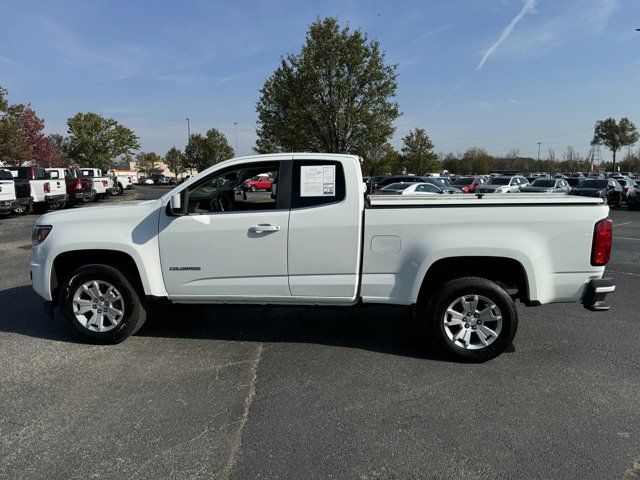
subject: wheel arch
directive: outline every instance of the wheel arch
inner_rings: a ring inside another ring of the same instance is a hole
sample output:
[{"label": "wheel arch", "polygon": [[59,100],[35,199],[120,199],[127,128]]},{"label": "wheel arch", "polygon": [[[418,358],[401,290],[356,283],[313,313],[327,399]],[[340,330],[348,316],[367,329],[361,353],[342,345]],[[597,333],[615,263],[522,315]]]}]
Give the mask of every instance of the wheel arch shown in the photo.
[{"label": "wheel arch", "polygon": [[523,303],[533,305],[537,303],[531,301],[531,287],[527,272],[523,264],[514,258],[497,256],[454,256],[438,259],[430,265],[422,279],[417,299],[418,303],[424,302],[433,290],[447,281],[463,277],[478,277],[485,278],[499,284],[508,291],[513,298],[519,298]]},{"label": "wheel arch", "polygon": [[88,265],[106,265],[118,269],[131,283],[134,287],[141,295],[145,296],[145,290],[139,268],[134,259],[131,255],[125,252],[116,250],[92,249],[85,249],[83,250],[73,250],[60,253],[54,258],[50,278],[50,287],[53,301],[56,305],[59,297],[59,288],[69,277],[74,271],[83,266]]}]

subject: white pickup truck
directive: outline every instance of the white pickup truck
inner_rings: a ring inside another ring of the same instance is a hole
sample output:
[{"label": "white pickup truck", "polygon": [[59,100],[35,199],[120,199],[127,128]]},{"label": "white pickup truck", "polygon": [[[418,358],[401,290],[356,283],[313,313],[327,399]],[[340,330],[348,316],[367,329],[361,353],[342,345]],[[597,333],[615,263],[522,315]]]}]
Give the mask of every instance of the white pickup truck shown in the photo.
[{"label": "white pickup truck", "polygon": [[31,197],[32,203],[28,205],[22,205],[13,211],[20,214],[27,214],[31,212],[31,204],[37,213],[43,213],[50,209],[60,209],[64,207],[67,197],[65,180],[56,179],[51,179],[48,173],[44,168],[36,166],[22,166],[18,167],[7,167],[14,177],[17,194],[22,197]]},{"label": "white pickup truck", "polygon": [[14,180],[13,176],[10,171],[0,168],[0,216],[9,215],[14,209],[19,207],[19,204],[16,195]]},{"label": "white pickup truck", "polygon": [[112,177],[103,173],[101,169],[97,168],[80,168],[76,171],[78,178],[90,178],[93,182],[93,188],[96,193],[95,200],[103,198],[108,194],[112,194],[117,190],[114,186],[114,182]]},{"label": "white pickup truck", "polygon": [[[211,167],[156,200],[120,205],[45,214],[36,224],[30,269],[34,288],[50,314],[59,306],[70,329],[86,341],[105,344],[120,342],[139,329],[152,302],[195,303],[227,303],[352,306],[358,304],[414,305],[416,317],[429,341],[460,360],[482,361],[500,354],[515,337],[518,319],[514,299],[531,306],[557,302],[580,302],[591,310],[606,310],[605,296],[616,288],[610,279],[602,278],[611,251],[612,229],[607,206],[598,198],[538,194],[423,197],[365,197],[358,156],[332,154],[277,154],[233,159]],[[272,192],[246,192],[243,182],[265,171],[274,179]]]}]

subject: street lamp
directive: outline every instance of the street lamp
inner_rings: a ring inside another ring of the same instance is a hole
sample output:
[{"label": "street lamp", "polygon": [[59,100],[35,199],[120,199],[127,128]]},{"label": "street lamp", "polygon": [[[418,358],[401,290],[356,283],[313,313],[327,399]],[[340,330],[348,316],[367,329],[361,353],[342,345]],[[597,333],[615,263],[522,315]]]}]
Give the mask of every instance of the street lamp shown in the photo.
[{"label": "street lamp", "polygon": [[542,142],[537,142],[538,146],[538,150],[537,159],[539,162],[540,158],[540,150]]},{"label": "street lamp", "polygon": [[238,155],[238,142],[237,127],[238,123],[237,122],[233,122],[235,131],[235,154]]}]

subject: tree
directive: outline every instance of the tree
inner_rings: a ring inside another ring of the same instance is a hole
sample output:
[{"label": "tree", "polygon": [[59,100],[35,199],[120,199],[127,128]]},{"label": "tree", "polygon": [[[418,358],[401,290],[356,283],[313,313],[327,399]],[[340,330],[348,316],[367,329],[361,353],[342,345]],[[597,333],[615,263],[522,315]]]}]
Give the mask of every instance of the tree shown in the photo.
[{"label": "tree", "polygon": [[28,154],[29,160],[33,163],[41,166],[50,167],[57,163],[58,155],[56,150],[48,137],[45,136],[43,132],[45,126],[45,122],[37,116],[34,110],[27,106],[21,113],[19,117],[20,131],[23,145]]},{"label": "tree", "polygon": [[192,134],[185,149],[185,155],[188,165],[200,172],[211,166],[234,156],[234,151],[229,144],[225,136],[214,127],[206,132],[204,136],[200,134]]},{"label": "tree", "polygon": [[133,131],[119,124],[116,120],[103,117],[95,113],[79,113],[68,119],[67,123],[70,136],[68,152],[69,156],[78,163],[84,166],[101,167],[106,164],[111,164],[114,158],[139,148],[138,138]]},{"label": "tree", "polygon": [[433,172],[441,169],[441,163],[437,156],[433,151],[434,145],[424,129],[416,128],[403,138],[402,157],[401,161],[410,172],[422,175],[428,172]]},{"label": "tree", "polygon": [[[471,147],[465,151],[462,160],[463,164],[469,169],[462,173],[489,173],[494,167],[494,158],[488,154],[487,150],[477,147]],[[518,154],[516,149],[514,154]]]},{"label": "tree", "polygon": [[367,35],[358,30],[351,32],[349,27],[341,29],[336,18],[330,17],[312,22],[307,33],[306,40],[299,54],[281,58],[280,65],[264,84],[257,106],[258,120],[256,151],[263,153],[278,151],[348,152],[360,154],[373,151],[385,144],[394,131],[392,123],[400,115],[397,103],[391,100],[396,95],[396,65],[385,65],[385,57],[377,41],[369,41]]},{"label": "tree", "polygon": [[389,143],[385,143],[385,144],[368,152],[365,152],[363,156],[363,162],[361,168],[363,175],[370,176],[383,174],[392,171],[398,162],[399,154]]},{"label": "tree", "polygon": [[8,165],[21,165],[29,160],[29,153],[25,147],[21,133],[20,116],[26,107],[21,104],[10,104],[6,98],[8,91],[0,86],[0,161]]},{"label": "tree", "polygon": [[149,175],[156,173],[160,173],[163,169],[158,164],[164,160],[160,156],[153,152],[141,152],[136,155],[137,165],[136,163],[136,169],[140,172]]},{"label": "tree", "polygon": [[62,167],[69,167],[72,165],[72,161],[68,155],[69,142],[69,138],[62,135],[62,134],[55,133],[49,135],[48,138],[56,152],[57,157],[55,166]]},{"label": "tree", "polygon": [[185,159],[183,153],[178,149],[176,147],[172,147],[165,155],[165,162],[167,166],[169,171],[173,173],[176,177],[185,171]]},{"label": "tree", "polygon": [[614,118],[609,118],[596,122],[594,130],[594,136],[591,145],[604,145],[612,151],[613,159],[613,171],[615,171],[616,153],[621,147],[627,146],[631,146],[637,142],[639,137],[636,127],[627,117],[622,117],[617,124]]}]

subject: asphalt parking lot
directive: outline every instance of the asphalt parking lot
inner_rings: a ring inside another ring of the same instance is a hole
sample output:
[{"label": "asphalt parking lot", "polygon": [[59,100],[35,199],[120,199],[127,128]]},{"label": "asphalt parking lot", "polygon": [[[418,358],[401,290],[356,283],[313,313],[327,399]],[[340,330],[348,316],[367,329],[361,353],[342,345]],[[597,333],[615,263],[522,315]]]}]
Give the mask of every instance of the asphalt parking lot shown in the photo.
[{"label": "asphalt parking lot", "polygon": [[[58,318],[49,321],[29,283],[30,231],[38,216],[12,217],[0,221],[0,478],[98,478],[365,479],[577,479],[640,478],[640,311],[636,302],[640,293],[640,211],[613,210],[614,250],[607,272],[618,284],[609,313],[592,313],[576,305],[553,305],[527,309],[520,304],[520,328],[511,351],[483,365],[452,364],[417,348],[408,334],[408,309],[393,307],[330,309],[257,307],[175,307],[155,315],[136,336],[117,346],[91,346],[76,342]],[[141,186],[121,197],[107,199],[102,204],[155,197],[168,190],[162,187]]]}]

